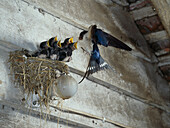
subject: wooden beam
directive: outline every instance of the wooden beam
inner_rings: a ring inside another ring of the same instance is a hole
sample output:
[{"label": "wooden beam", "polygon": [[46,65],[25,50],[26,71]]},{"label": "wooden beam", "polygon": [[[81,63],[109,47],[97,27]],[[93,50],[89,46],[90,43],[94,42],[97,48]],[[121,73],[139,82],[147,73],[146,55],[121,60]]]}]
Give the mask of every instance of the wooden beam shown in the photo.
[{"label": "wooden beam", "polygon": [[158,66],[163,66],[170,65],[170,54],[167,54],[163,56],[159,56],[158,59],[160,62],[159,61]]},{"label": "wooden beam", "polygon": [[169,52],[164,50],[160,50],[154,53],[156,54],[154,55],[159,56],[164,55],[169,53]]},{"label": "wooden beam", "polygon": [[166,61],[162,61],[158,63],[158,65],[159,67],[164,66],[170,65],[170,61],[164,60]]},{"label": "wooden beam", "polygon": [[145,39],[150,43],[152,43],[162,40],[169,39],[167,32],[164,30],[162,31],[155,32],[145,35],[144,34]]},{"label": "wooden beam", "polygon": [[162,22],[162,23],[167,31],[170,38],[170,1],[168,0],[151,0],[151,1],[156,9],[157,12]]},{"label": "wooden beam", "polygon": [[144,18],[147,17],[153,16],[157,14],[155,10],[154,10],[152,6],[148,6],[150,7],[144,7],[140,9],[136,10],[130,12],[132,15],[134,19],[135,20],[139,20]]},{"label": "wooden beam", "polygon": [[112,2],[118,5],[123,6],[128,6],[130,4],[126,1],[124,0],[111,0]]},{"label": "wooden beam", "polygon": [[160,61],[168,60],[167,61],[169,60],[170,62],[170,54],[167,54],[163,56],[159,56],[158,59]]}]

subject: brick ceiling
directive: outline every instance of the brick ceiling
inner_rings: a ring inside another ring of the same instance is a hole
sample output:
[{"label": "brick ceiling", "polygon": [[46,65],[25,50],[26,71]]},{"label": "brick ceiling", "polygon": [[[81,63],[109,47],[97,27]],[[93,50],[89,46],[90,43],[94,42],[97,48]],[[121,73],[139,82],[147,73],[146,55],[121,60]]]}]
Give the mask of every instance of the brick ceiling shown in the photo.
[{"label": "brick ceiling", "polygon": [[141,33],[144,37],[146,40],[152,51],[154,53],[158,60],[158,64],[157,62],[159,72],[163,78],[167,80],[170,84],[170,40],[168,34],[164,28],[155,8],[154,7],[151,2],[150,0],[127,0],[129,4],[129,6],[128,7],[130,12],[133,17],[136,24]]}]

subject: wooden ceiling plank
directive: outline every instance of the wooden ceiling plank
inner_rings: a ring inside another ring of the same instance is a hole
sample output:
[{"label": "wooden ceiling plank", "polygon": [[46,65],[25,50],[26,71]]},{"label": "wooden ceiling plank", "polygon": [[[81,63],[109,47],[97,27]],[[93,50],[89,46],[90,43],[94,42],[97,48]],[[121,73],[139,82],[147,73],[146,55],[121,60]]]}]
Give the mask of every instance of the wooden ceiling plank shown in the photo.
[{"label": "wooden ceiling plank", "polygon": [[144,7],[140,9],[132,11],[131,12],[132,15],[135,21],[137,20],[144,19],[142,18],[153,16],[157,14],[157,13],[152,6],[147,6],[149,7]]},{"label": "wooden ceiling plank", "polygon": [[158,64],[159,67],[164,66],[170,65],[170,59],[169,61],[165,60],[167,61],[160,61]]},{"label": "wooden ceiling plank", "polygon": [[164,50],[160,50],[154,53],[156,54],[154,55],[159,56],[164,55],[169,53],[169,52]]},{"label": "wooden ceiling plank", "polygon": [[164,30],[156,32],[155,32],[145,35],[144,36],[146,40],[150,43],[152,43],[162,40],[169,39],[167,32]]},{"label": "wooden ceiling plank", "polygon": [[170,62],[170,54],[167,54],[163,56],[159,56],[158,59],[160,61],[169,60]]}]

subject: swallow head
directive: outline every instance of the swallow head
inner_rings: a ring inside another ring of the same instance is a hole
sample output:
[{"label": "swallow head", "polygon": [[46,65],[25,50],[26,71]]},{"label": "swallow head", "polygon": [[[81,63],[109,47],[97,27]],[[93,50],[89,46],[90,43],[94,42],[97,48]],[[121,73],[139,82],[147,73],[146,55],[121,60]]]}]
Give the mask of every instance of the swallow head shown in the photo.
[{"label": "swallow head", "polygon": [[79,40],[83,40],[84,35],[89,31],[83,30],[85,31],[82,31],[79,35]]},{"label": "swallow head", "polygon": [[83,40],[84,38],[85,36],[85,38],[90,40],[93,36],[95,31],[96,28],[97,30],[97,26],[95,25],[91,25],[88,29],[88,31],[84,30],[79,34],[79,40]]}]

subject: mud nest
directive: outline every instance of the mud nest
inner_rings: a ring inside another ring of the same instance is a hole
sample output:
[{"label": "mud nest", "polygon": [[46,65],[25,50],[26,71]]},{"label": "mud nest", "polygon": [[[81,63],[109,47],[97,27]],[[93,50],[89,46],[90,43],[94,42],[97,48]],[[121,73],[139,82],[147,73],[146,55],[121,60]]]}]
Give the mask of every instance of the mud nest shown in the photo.
[{"label": "mud nest", "polygon": [[14,83],[24,88],[24,91],[29,94],[33,93],[38,94],[38,95],[40,98],[40,105],[42,102],[46,105],[47,105],[50,99],[49,95],[48,95],[50,92],[50,87],[52,87],[53,83],[57,78],[57,76],[58,72],[67,74],[69,73],[69,69],[67,65],[64,62],[47,59],[44,59],[32,57],[28,57],[24,56],[29,53],[28,52],[27,50],[17,50],[19,51],[10,52],[9,59],[8,61],[10,65],[10,68],[11,74],[14,74]]}]

